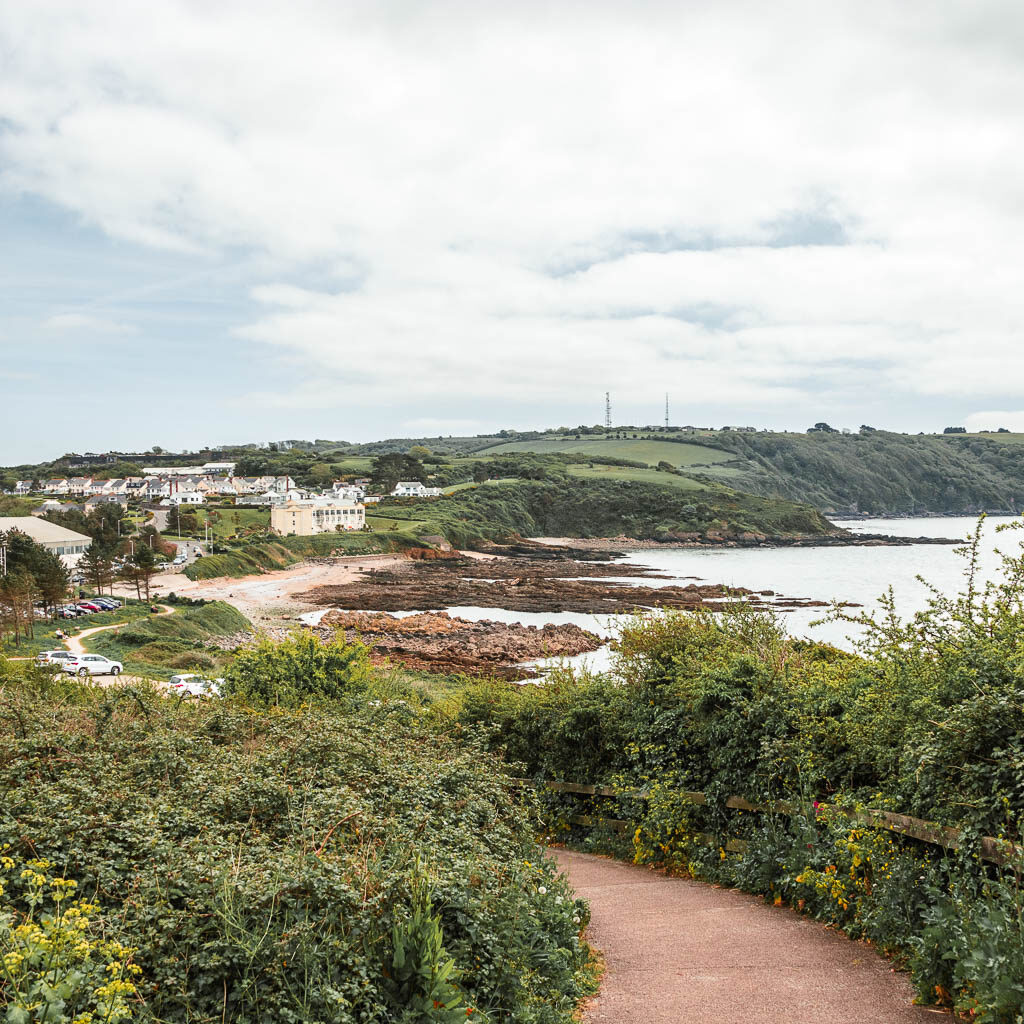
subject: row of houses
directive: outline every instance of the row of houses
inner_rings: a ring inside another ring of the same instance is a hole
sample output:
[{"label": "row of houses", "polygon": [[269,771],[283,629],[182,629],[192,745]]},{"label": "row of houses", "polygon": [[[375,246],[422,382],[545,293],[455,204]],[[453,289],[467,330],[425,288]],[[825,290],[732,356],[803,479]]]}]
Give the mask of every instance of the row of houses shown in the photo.
[{"label": "row of houses", "polygon": [[[43,493],[60,497],[86,498],[96,496],[105,496],[114,499],[150,501],[166,498],[182,492],[204,495],[262,495],[268,493],[285,494],[296,486],[291,476],[268,476],[246,477],[223,476],[212,473],[193,475],[162,471],[141,477],[130,477],[105,480],[86,477],[56,478],[39,482],[38,490]],[[33,481],[17,481],[14,494],[27,494],[33,491]]]}]

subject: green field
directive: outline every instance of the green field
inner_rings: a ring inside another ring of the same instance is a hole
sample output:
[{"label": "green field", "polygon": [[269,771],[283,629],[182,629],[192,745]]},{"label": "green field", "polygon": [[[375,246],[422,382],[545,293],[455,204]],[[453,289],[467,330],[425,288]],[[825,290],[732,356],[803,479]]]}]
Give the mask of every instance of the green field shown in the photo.
[{"label": "green field", "polygon": [[[481,483],[469,481],[443,488],[443,494],[450,494],[455,493],[461,490],[469,489],[477,486],[481,486]],[[516,482],[520,479],[517,477],[505,477],[501,478],[490,479],[482,482],[483,485],[496,485]]]},{"label": "green field", "polygon": [[408,519],[401,516],[395,517],[385,515],[371,515],[367,514],[365,518],[372,531],[377,533],[390,531],[397,525],[398,530],[408,533],[414,533],[427,528],[431,525],[427,521],[423,520]]},{"label": "green field", "polygon": [[701,491],[705,486],[692,478],[652,469],[596,465],[570,465],[567,469],[571,476],[594,480],[625,481],[647,483],[665,487],[672,487],[688,491]]},{"label": "green field", "polygon": [[642,462],[652,466],[663,460],[674,467],[686,469],[707,467],[732,460],[736,457],[728,452],[698,444],[668,442],[651,438],[624,439],[591,437],[578,439],[564,436],[521,442],[510,442],[487,449],[477,454],[485,457],[515,452],[529,452],[541,454],[562,453],[589,456],[598,456]]},{"label": "green field", "polygon": [[126,672],[146,675],[151,678],[166,678],[178,671],[220,672],[230,660],[231,654],[215,649],[204,649],[206,642],[215,637],[229,636],[252,628],[246,618],[232,606],[222,602],[214,602],[201,607],[183,608],[175,607],[172,615],[146,616],[134,624],[121,629],[97,633],[87,641],[89,650],[123,662]]}]

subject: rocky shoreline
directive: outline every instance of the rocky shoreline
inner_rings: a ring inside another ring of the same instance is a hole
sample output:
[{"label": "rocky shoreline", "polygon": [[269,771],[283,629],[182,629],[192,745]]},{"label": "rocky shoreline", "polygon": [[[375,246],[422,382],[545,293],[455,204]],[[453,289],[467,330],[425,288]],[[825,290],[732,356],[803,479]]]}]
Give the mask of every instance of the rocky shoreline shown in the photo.
[{"label": "rocky shoreline", "polygon": [[[596,634],[571,624],[548,624],[541,627],[487,620],[473,621],[451,616],[447,612],[425,613],[399,617],[387,613],[340,611],[327,611],[317,625],[303,626],[322,640],[333,641],[342,632],[347,640],[361,642],[370,649],[370,659],[375,664],[399,664],[410,669],[438,673],[479,675],[511,680],[535,678],[540,672],[522,663],[548,658],[567,657],[594,651],[607,642]],[[207,646],[213,649],[232,650],[257,640],[257,632],[246,632],[211,640]],[[284,627],[269,627],[261,632],[277,642],[284,639],[294,630]]]},{"label": "rocky shoreline", "polygon": [[759,548],[889,546],[935,545],[949,546],[963,544],[963,539],[927,537],[901,537],[884,534],[855,534],[845,533],[810,536],[770,536],[758,534],[722,535],[698,534],[667,534],[662,539],[638,539],[622,535],[609,538],[549,538],[527,542],[549,547],[552,552],[570,548],[577,555],[613,557],[629,550],[640,550],[674,548]]},{"label": "rocky shoreline", "polygon": [[644,566],[584,561],[559,556],[540,559],[521,557],[481,560],[458,556],[428,561],[412,561],[366,572],[355,582],[317,587],[296,596],[314,606],[354,611],[384,611],[433,610],[464,606],[491,607],[520,612],[571,612],[595,614],[628,614],[640,608],[696,609],[701,607],[718,608],[730,600],[743,600],[755,606],[781,609],[827,606],[827,602],[777,596],[773,591],[758,591],[701,583],[652,587],[626,582],[620,578],[669,579]]}]

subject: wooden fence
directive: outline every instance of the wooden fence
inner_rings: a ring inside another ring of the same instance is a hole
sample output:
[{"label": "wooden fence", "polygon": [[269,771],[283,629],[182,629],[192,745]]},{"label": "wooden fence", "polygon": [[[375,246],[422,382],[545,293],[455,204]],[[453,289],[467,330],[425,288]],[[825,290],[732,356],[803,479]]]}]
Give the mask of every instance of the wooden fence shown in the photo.
[{"label": "wooden fence", "polygon": [[[819,803],[818,808],[837,810],[855,823],[893,832],[921,842],[953,850],[960,849],[963,833],[959,829],[889,811],[874,809],[853,810]],[[543,781],[543,787],[554,792],[600,798],[649,799],[649,794],[642,790],[626,790],[572,782]],[[1024,860],[1024,848],[998,838],[981,837],[979,854],[982,859],[998,865]],[[797,805],[783,801],[766,804],[755,804],[738,795],[731,795],[725,799],[725,808],[750,812],[795,815],[803,812]],[[573,815],[568,818],[569,823],[587,827],[604,827],[627,834],[633,830],[634,822],[592,815]],[[697,842],[713,846],[722,845],[728,852],[744,852],[750,846],[747,840],[731,838],[721,844],[720,838],[708,833],[695,833],[690,837]],[[683,792],[675,795],[684,802],[696,805],[709,805],[708,797],[702,792]],[[538,785],[533,779],[511,779],[515,784]]]}]

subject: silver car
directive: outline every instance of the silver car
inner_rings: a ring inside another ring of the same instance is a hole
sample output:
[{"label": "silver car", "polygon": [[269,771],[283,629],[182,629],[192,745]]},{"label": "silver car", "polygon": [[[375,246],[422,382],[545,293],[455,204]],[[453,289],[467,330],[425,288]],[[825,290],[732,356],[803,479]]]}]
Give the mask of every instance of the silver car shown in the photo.
[{"label": "silver car", "polygon": [[76,656],[72,653],[63,649],[38,652],[36,659],[36,664],[41,667],[46,667],[56,670],[63,667],[64,662]]}]

